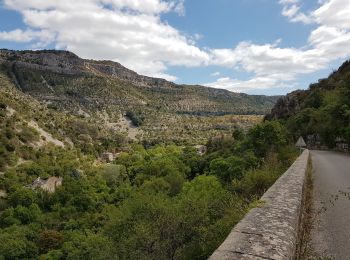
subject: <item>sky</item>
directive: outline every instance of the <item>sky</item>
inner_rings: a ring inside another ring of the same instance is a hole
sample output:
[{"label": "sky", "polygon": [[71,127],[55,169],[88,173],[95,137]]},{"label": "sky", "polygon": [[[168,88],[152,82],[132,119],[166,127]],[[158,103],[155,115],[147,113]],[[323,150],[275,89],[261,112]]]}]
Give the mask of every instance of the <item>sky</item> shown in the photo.
[{"label": "sky", "polygon": [[296,89],[304,89],[317,80],[326,77],[346,60],[350,58],[350,0],[115,0],[0,0],[0,48],[15,49],[62,49],[71,51],[83,58],[116,61],[140,74],[163,78],[182,84],[197,84],[251,94],[264,94],[268,95],[285,94]]}]

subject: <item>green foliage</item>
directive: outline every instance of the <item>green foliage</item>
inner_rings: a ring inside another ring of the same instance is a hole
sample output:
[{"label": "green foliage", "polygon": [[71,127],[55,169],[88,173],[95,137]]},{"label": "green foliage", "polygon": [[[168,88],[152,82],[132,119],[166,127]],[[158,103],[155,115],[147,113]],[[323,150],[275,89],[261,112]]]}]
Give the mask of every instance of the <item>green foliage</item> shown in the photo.
[{"label": "green foliage", "polygon": [[29,143],[40,140],[39,139],[38,134],[33,128],[27,127],[23,127],[21,131],[21,132],[18,133],[18,136],[19,140],[25,143]]},{"label": "green foliage", "polygon": [[[16,67],[9,74],[17,77],[22,88],[29,93],[45,93],[48,88],[43,79],[54,88],[56,93],[70,101],[51,104],[54,110],[41,105],[15,88],[7,75],[0,71],[0,105],[0,127],[0,172],[0,191],[6,195],[0,202],[0,256],[5,259],[206,259],[220,245],[232,228],[245,214],[251,202],[268,188],[294,159],[294,150],[286,145],[289,139],[283,126],[275,122],[267,122],[246,132],[241,127],[251,126],[261,121],[261,117],[222,115],[224,111],[233,112],[231,99],[242,105],[242,112],[247,110],[237,95],[209,90],[198,99],[198,88],[192,87],[140,88],[102,77],[73,75],[65,76],[49,72]],[[130,142],[117,130],[121,109],[133,112],[127,116],[134,119],[134,125],[140,125],[144,132],[144,146]],[[61,186],[55,188],[55,192],[50,193],[32,185],[38,177],[45,180],[51,177],[60,177],[63,181]],[[103,164],[98,156],[107,151],[120,154],[113,164]],[[58,147],[38,138],[43,131],[51,134],[53,138],[64,142],[64,147]],[[193,144],[204,144],[207,139],[208,152],[199,155]],[[40,134],[27,125],[32,119],[41,129]],[[102,97],[105,102],[89,104],[90,97]],[[250,102],[264,104],[258,97],[251,97]],[[77,104],[72,111],[71,100]],[[202,104],[202,97],[209,102]],[[151,101],[144,106],[144,100]],[[85,112],[75,111],[77,107]]]},{"label": "green foliage", "polygon": [[[148,190],[145,192],[141,191],[136,193],[131,197],[125,201],[121,207],[112,212],[110,217],[111,221],[108,223],[106,232],[116,241],[118,256],[123,259],[148,259],[152,258],[159,259],[180,259],[205,258],[213,248],[206,246],[212,244],[216,247],[222,238],[215,229],[223,217],[227,213],[223,207],[229,201],[231,196],[229,192],[225,190],[214,176],[199,176],[191,182],[185,184],[183,190],[178,197],[172,199],[161,193],[152,193]],[[235,213],[240,215],[241,211]]]},{"label": "green foliage", "polygon": [[279,148],[288,145],[288,135],[286,129],[279,122],[275,121],[267,121],[258,125],[250,130],[248,134],[248,146],[254,149],[255,153],[258,157],[262,157],[266,156],[269,151],[278,151]]},{"label": "green foliage", "polygon": [[[35,156],[34,162],[26,163],[7,171],[3,178],[3,186],[8,192],[8,198],[0,217],[0,226],[3,231],[16,226],[29,229],[27,234],[18,241],[13,240],[10,234],[6,241],[10,244],[16,242],[21,249],[18,258],[22,253],[46,259],[206,259],[224,239],[232,228],[246,212],[250,203],[263,193],[278,177],[286,169],[280,165],[291,161],[294,154],[290,148],[275,148],[278,141],[270,140],[267,144],[262,142],[269,153],[264,158],[258,157],[249,149],[251,140],[249,133],[238,140],[231,138],[219,138],[206,155],[200,156],[193,147],[185,147],[160,145],[147,149],[136,145],[127,153],[122,153],[113,164],[94,166],[95,161],[91,161],[72,150],[48,148]],[[56,188],[56,192],[51,194],[25,187],[38,177],[46,175],[51,176],[62,176],[64,185]],[[6,246],[3,250],[6,255],[14,254]],[[27,248],[30,244],[32,251]]]},{"label": "green foliage", "polygon": [[106,182],[108,186],[112,187],[121,185],[128,177],[127,175],[126,168],[124,165],[105,165],[102,170],[102,175]]},{"label": "green foliage", "polygon": [[32,190],[28,188],[24,187],[19,187],[17,188],[9,194],[8,199],[9,204],[13,206],[19,206],[17,205],[25,206],[29,206],[34,203],[37,202],[37,194]]},{"label": "green foliage", "polygon": [[62,233],[56,230],[43,230],[43,231],[39,233],[36,243],[40,249],[41,253],[46,253],[50,251],[51,250],[57,249],[61,247],[64,241],[64,238]]},{"label": "green foliage", "polygon": [[126,112],[126,117],[127,117],[132,121],[133,125],[137,127],[141,126],[143,122],[145,119],[143,115],[142,115],[140,111],[136,112],[130,111],[130,110]]},{"label": "green foliage", "polygon": [[244,176],[242,180],[236,181],[233,184],[234,189],[241,193],[245,194],[245,196],[254,198],[258,198],[263,195],[272,184],[278,179],[283,168],[274,168],[269,166],[264,168],[255,170],[251,170],[247,172]]},{"label": "green foliage", "polygon": [[211,161],[209,168],[210,169],[210,173],[217,176],[225,182],[229,182],[233,180],[234,179],[239,179],[242,177],[244,170],[246,166],[244,159],[236,156],[231,156],[225,159],[223,158],[217,158]]},{"label": "green foliage", "polygon": [[0,235],[0,256],[4,259],[28,259],[35,258],[38,253],[38,249],[34,242],[33,243],[34,236],[33,232],[28,227],[22,226],[13,225],[13,226],[1,230]]},{"label": "green foliage", "polygon": [[[289,94],[289,106],[285,103],[283,107],[275,108],[277,112],[276,117],[284,123],[289,131],[293,135],[295,142],[302,135],[306,141],[308,136],[318,137],[321,144],[334,149],[337,137],[341,137],[345,143],[350,144],[349,132],[350,122],[350,70],[349,61],[346,61],[339,69],[333,73],[326,79],[319,80],[317,84],[312,84],[308,90],[298,92]],[[288,110],[288,114],[279,115],[278,110]],[[311,141],[310,145],[317,145]]]},{"label": "green foliage", "polygon": [[[111,240],[107,237],[103,235],[97,233],[89,232],[84,232],[74,231],[66,234],[68,241],[63,244],[61,251],[64,258],[69,259],[79,259],[96,260],[115,259],[115,250]],[[57,254],[57,252],[54,253]]]},{"label": "green foliage", "polygon": [[38,205],[36,204],[32,204],[28,207],[25,207],[20,205],[15,208],[14,211],[14,217],[19,220],[22,224],[28,224],[37,221],[41,215],[41,211]]}]

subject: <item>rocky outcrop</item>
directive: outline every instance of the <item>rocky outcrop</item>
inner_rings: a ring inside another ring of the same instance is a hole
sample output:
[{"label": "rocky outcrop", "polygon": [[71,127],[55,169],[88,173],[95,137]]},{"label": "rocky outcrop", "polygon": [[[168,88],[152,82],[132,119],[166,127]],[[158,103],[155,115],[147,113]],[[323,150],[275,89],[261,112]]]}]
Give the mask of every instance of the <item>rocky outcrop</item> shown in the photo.
[{"label": "rocky outcrop", "polygon": [[133,71],[126,68],[119,63],[110,61],[101,61],[87,60],[80,58],[76,55],[68,51],[45,50],[41,51],[15,51],[2,49],[0,52],[0,63],[14,63],[15,66],[23,68],[29,68],[39,70],[48,70],[52,72],[70,75],[88,75],[90,74],[102,76],[107,76],[130,82],[138,86],[155,86],[170,87],[175,85],[174,83],[158,78],[149,77],[140,75]]},{"label": "rocky outcrop", "polygon": [[178,114],[201,115],[215,115],[238,114],[244,115],[253,114],[265,114],[275,103],[278,97],[273,96],[251,95],[236,93],[221,89],[217,89],[196,85],[179,85],[163,79],[144,76],[126,68],[117,62],[107,61],[99,61],[83,59],[68,51],[45,50],[41,51],[22,51],[0,50],[0,69],[10,75],[17,88],[23,92],[30,95],[41,102],[48,104],[53,108],[77,113],[82,110],[90,114],[97,110],[108,109],[120,112],[125,112],[131,109],[159,111],[164,111]]},{"label": "rocky outcrop", "polygon": [[39,176],[33,183],[31,186],[32,189],[35,189],[40,188],[45,191],[49,193],[54,193],[56,190],[56,188],[62,185],[62,181],[63,181],[62,177],[51,177],[46,180],[42,179]]},{"label": "rocky outcrop", "polygon": [[154,78],[140,75],[133,71],[126,68],[120,64],[116,62],[106,61],[99,62],[95,61],[85,61],[85,65],[87,69],[93,69],[92,71],[99,72],[96,74],[102,74],[106,76],[109,76],[117,78],[121,80],[127,81],[137,86],[150,87],[160,86],[165,87],[170,87],[175,86],[175,84],[166,80],[158,78]]},{"label": "rocky outcrop", "polygon": [[300,111],[301,107],[302,98],[305,96],[306,91],[300,90],[298,90],[279,98],[270,113],[265,116],[265,119],[270,120],[277,119],[286,118]]},{"label": "rocky outcrop", "polygon": [[53,72],[71,75],[76,74],[80,74],[84,73],[84,61],[74,54],[70,52],[66,51],[20,51],[4,50],[0,50],[0,63],[12,63],[14,66],[28,68],[39,70],[49,70]]}]

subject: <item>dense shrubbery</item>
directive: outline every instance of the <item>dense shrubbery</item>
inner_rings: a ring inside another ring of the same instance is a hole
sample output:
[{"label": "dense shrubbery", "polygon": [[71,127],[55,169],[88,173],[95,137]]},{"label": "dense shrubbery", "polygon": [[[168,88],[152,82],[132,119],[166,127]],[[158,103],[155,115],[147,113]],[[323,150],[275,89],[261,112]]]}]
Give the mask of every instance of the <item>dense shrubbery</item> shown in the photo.
[{"label": "dense shrubbery", "polygon": [[141,112],[137,111],[139,112],[130,111],[130,110],[126,112],[126,117],[128,117],[131,121],[133,125],[137,127],[141,126],[145,118],[144,117],[141,113]]},{"label": "dense shrubbery", "polygon": [[[290,110],[290,113],[279,115],[277,109],[277,117],[294,136],[295,140],[302,135],[306,141],[308,136],[312,136],[323,145],[333,148],[336,144],[337,137],[343,138],[345,143],[350,144],[350,62],[346,61],[338,70],[331,74],[329,78],[321,80],[316,84],[312,84],[308,90],[290,94],[290,103],[296,106],[287,109],[287,104],[280,109]],[[311,145],[315,142],[311,140]]]},{"label": "dense shrubbery", "polygon": [[[288,137],[283,127],[277,123],[267,122],[252,129],[246,134],[237,130],[231,135],[212,139],[208,143],[208,154],[199,156],[193,147],[168,146],[160,145],[147,149],[135,144],[130,152],[121,154],[112,165],[93,166],[93,160],[74,150],[66,150],[50,147],[37,151],[33,161],[8,170],[0,178],[0,189],[8,191],[8,198],[2,201],[0,219],[1,235],[0,254],[6,259],[38,258],[47,259],[206,259],[224,239],[230,230],[243,216],[251,203],[261,195],[278,177],[286,168],[295,155],[295,151],[284,147],[288,142]],[[63,186],[58,188],[54,194],[49,194],[39,190],[34,191],[25,187],[38,177],[46,178],[50,176],[63,176]]]},{"label": "dense shrubbery", "polygon": [[[207,144],[208,152],[201,157],[193,146],[162,144],[161,137],[156,146],[151,139],[148,145],[128,144],[125,138],[114,131],[108,131],[92,119],[80,118],[42,107],[10,91],[1,93],[0,101],[9,106],[0,106],[0,171],[5,174],[0,174],[0,256],[5,259],[190,259],[206,259],[223,240],[231,229],[243,216],[252,203],[268,188],[289,165],[294,158],[296,152],[287,146],[289,138],[284,128],[277,122],[266,122],[245,133],[236,129],[230,136],[226,135],[210,139]],[[50,144],[34,145],[39,138],[38,132],[28,127],[28,121],[33,119],[45,130],[60,140],[71,139],[72,147],[67,140],[64,149]],[[47,193],[40,189],[33,190],[29,187],[37,178],[46,179],[52,176],[63,177],[63,185],[56,188],[55,193]],[[115,152],[124,150],[112,164],[104,164],[97,160],[97,155],[107,151]],[[232,124],[236,124],[237,117],[224,117],[219,120],[232,120]],[[192,130],[189,126],[186,130],[190,136]],[[17,111],[11,115],[9,107]]]}]

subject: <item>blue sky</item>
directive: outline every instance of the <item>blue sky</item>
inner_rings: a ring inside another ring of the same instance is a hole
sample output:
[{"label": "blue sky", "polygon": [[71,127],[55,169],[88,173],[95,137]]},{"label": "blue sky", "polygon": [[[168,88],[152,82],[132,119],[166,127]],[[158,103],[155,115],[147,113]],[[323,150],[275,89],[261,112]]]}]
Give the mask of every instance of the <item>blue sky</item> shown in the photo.
[{"label": "blue sky", "polygon": [[0,10],[0,48],[19,49],[38,49],[47,48],[66,49],[72,51],[84,58],[99,59],[107,59],[117,61],[141,74],[166,78],[183,84],[198,84],[254,94],[284,94],[298,88],[307,88],[309,84],[327,76],[345,60],[349,58],[350,50],[350,1],[338,0],[312,0],[308,1],[294,0],[190,0],[60,0],[2,0]]}]

